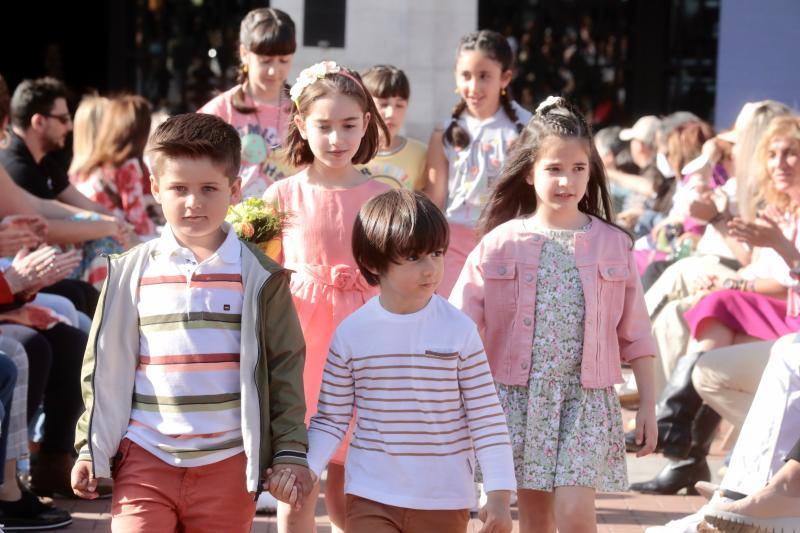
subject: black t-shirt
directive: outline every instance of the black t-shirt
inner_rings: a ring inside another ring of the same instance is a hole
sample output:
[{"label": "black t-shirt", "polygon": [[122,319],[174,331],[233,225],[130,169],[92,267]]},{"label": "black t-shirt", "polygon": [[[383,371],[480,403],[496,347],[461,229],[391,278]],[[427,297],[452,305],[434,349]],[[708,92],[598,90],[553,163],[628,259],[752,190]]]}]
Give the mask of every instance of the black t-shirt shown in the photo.
[{"label": "black t-shirt", "polygon": [[69,180],[66,172],[56,159],[45,157],[40,164],[37,164],[22,138],[10,131],[10,142],[8,147],[0,151],[0,164],[8,173],[15,183],[37,197],[45,199],[55,199],[69,184]]}]

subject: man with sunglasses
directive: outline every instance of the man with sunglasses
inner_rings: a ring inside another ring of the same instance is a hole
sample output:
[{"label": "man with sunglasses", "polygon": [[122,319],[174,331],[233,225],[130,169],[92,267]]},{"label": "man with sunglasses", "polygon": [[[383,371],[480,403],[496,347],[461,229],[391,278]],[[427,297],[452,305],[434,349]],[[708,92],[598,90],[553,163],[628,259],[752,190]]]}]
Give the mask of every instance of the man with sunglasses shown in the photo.
[{"label": "man with sunglasses", "polygon": [[0,151],[0,163],[17,184],[35,196],[46,199],[56,199],[84,210],[105,213],[105,209],[88,199],[70,184],[65,167],[57,162],[59,158],[47,157],[65,148],[67,137],[72,130],[72,120],[67,104],[67,90],[63,83],[53,78],[47,77],[33,80],[25,80],[18,85],[12,97],[10,108],[11,122],[10,141],[7,148]]}]

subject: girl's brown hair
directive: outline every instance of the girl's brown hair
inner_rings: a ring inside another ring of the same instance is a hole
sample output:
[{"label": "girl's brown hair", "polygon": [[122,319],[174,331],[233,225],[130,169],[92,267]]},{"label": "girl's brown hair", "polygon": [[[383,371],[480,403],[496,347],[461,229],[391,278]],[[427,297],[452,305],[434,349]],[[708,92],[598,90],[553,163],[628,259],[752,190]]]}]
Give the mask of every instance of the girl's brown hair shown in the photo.
[{"label": "girl's brown hair", "polygon": [[97,168],[109,164],[118,167],[128,159],[135,158],[141,162],[150,130],[151,116],[151,107],[148,101],[139,95],[123,95],[111,99],[103,113],[93,151],[91,155],[79,171],[80,177],[84,178]]},{"label": "girl's brown hair", "polygon": [[[240,24],[240,44],[247,50],[258,55],[271,56],[280,56],[291,55],[296,52],[296,41],[295,24],[289,15],[281,10],[273,8],[260,8],[249,11]],[[248,79],[247,69],[245,65],[241,63],[237,80],[239,87],[232,97],[232,105],[238,112],[246,114],[257,113],[257,108],[246,103],[245,85]],[[284,87],[284,96],[288,98],[288,87]]]},{"label": "girl's brown hair", "polygon": [[[457,57],[464,51],[478,51],[489,58],[499,63],[501,67],[501,73],[512,69],[514,65],[514,59],[512,50],[507,40],[502,34],[487,29],[467,34],[460,41],[457,52]],[[444,132],[444,141],[458,149],[466,148],[471,140],[469,134],[458,122],[461,115],[467,108],[466,101],[462,98],[453,109],[450,123]],[[524,126],[520,120],[512,104],[512,100],[507,91],[503,91],[500,95],[500,103],[505,113],[516,125],[518,133],[522,131]]]},{"label": "girl's brown hair", "polygon": [[754,204],[757,208],[765,205],[772,205],[783,211],[800,206],[793,206],[790,197],[786,194],[777,190],[767,167],[770,144],[778,137],[785,138],[793,142],[796,150],[800,150],[800,118],[793,116],[778,116],[772,120],[757,146],[755,156],[757,165],[755,178],[756,188],[756,197]]},{"label": "girl's brown hair", "polygon": [[286,150],[288,162],[296,167],[311,164],[315,159],[307,140],[303,139],[295,122],[295,117],[304,118],[310,107],[315,101],[336,93],[345,95],[355,100],[364,114],[369,112],[369,121],[364,135],[357,151],[351,160],[353,164],[364,164],[373,159],[380,147],[380,132],[388,139],[390,134],[378,111],[370,94],[364,86],[358,73],[347,70],[346,74],[338,73],[329,73],[304,89],[293,106],[289,121],[289,128],[287,133]]},{"label": "girl's brown hair", "polygon": [[534,166],[546,141],[553,138],[566,139],[579,139],[583,141],[589,158],[589,180],[585,194],[578,204],[579,211],[592,215],[617,228],[624,231],[613,223],[613,214],[603,162],[594,145],[590,128],[580,111],[564,99],[551,97],[546,104],[542,104],[516,140],[479,222],[479,229],[483,235],[499,225],[517,217],[534,213],[537,207],[537,199],[534,187],[526,179],[532,174]]}]

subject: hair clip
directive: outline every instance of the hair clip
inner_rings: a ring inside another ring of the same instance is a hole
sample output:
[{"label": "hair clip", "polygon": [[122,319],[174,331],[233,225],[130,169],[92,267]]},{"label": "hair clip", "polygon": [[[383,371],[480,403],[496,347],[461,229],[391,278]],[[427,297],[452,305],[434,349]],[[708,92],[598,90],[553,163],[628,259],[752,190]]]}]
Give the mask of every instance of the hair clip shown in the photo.
[{"label": "hair clip", "polygon": [[563,106],[565,102],[563,98],[558,96],[551,95],[547,97],[544,101],[539,104],[534,113],[538,115],[543,115],[552,108],[559,106]]}]

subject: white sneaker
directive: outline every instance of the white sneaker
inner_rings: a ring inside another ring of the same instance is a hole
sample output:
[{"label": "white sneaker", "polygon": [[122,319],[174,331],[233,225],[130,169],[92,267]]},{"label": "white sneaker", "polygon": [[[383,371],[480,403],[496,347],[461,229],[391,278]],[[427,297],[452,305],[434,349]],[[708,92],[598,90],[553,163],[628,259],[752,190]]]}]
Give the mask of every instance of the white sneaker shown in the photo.
[{"label": "white sneaker", "polygon": [[266,514],[275,514],[277,510],[278,502],[276,498],[272,494],[267,491],[263,491],[259,496],[256,505],[256,512]]}]

